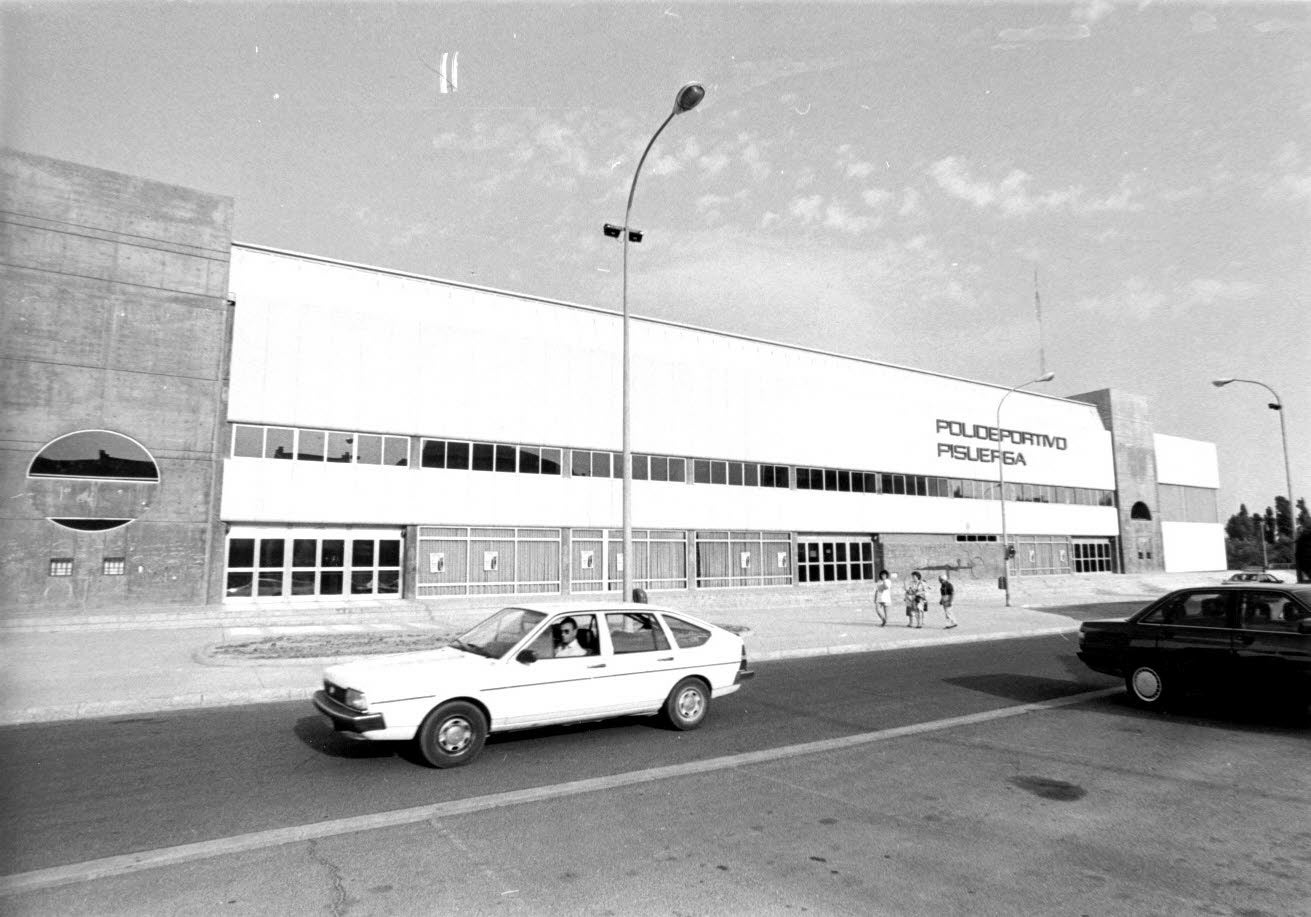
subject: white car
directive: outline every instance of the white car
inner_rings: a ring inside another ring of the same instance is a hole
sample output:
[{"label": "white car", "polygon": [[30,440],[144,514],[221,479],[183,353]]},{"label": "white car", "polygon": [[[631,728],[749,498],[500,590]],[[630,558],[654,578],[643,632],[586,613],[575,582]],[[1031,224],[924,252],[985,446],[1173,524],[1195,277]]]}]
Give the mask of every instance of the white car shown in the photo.
[{"label": "white car", "polygon": [[703,724],[712,699],[730,694],[755,675],[747,666],[746,648],[739,636],[682,612],[642,604],[525,604],[502,609],[443,648],[330,666],[325,670],[324,689],[314,694],[313,703],[342,735],[372,741],[414,741],[422,758],[436,768],[463,766],[478,755],[489,733],[630,715],[663,715],[674,729],[691,730]]}]

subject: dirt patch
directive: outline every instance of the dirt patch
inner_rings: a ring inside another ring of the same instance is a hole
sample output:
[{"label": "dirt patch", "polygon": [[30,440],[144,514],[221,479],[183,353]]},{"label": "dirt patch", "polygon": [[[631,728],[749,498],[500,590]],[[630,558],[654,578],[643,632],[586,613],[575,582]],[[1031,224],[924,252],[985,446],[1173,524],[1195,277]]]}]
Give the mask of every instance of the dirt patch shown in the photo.
[{"label": "dirt patch", "polygon": [[208,648],[206,655],[214,659],[248,660],[308,659],[313,658],[397,653],[435,649],[447,645],[456,634],[436,631],[428,633],[350,633],[279,635],[244,641],[217,644]]}]

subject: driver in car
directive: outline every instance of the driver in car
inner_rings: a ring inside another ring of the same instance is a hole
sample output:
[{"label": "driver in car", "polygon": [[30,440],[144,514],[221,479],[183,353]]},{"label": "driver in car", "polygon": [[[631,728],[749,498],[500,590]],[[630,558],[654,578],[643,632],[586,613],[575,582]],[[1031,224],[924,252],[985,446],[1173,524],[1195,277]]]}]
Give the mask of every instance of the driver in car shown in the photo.
[{"label": "driver in car", "polygon": [[554,657],[558,658],[583,656],[587,655],[587,650],[577,642],[577,623],[572,617],[566,617],[560,621],[557,627],[558,638],[554,648]]}]

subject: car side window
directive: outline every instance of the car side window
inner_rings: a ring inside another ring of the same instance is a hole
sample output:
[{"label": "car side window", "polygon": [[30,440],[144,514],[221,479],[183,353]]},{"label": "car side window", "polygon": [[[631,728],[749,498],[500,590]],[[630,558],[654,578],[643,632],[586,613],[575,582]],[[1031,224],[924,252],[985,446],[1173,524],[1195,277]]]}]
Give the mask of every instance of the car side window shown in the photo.
[{"label": "car side window", "polygon": [[[572,657],[597,655],[599,651],[596,630],[595,616],[590,614],[570,614],[556,617],[542,630],[526,648],[534,652],[539,660],[546,660],[563,657]],[[566,631],[570,631],[577,648],[570,647],[566,652],[564,637]],[[573,624],[571,629],[566,622]]]},{"label": "car side window", "polygon": [[672,615],[666,615],[664,620],[676,643],[681,648],[689,648],[703,645],[709,640],[711,635],[710,631]]},{"label": "car side window", "polygon": [[652,613],[626,613],[607,613],[606,618],[614,654],[619,654],[667,650],[671,647],[659,622]]},{"label": "car side window", "polygon": [[1284,632],[1296,632],[1300,621],[1311,614],[1289,597],[1275,593],[1264,593],[1251,592],[1244,594],[1242,605],[1242,625],[1245,629]]},{"label": "car side window", "polygon": [[1188,594],[1182,597],[1181,601],[1172,606],[1173,612],[1168,623],[1181,626],[1219,628],[1228,627],[1227,612],[1227,597],[1223,594],[1201,592]]}]

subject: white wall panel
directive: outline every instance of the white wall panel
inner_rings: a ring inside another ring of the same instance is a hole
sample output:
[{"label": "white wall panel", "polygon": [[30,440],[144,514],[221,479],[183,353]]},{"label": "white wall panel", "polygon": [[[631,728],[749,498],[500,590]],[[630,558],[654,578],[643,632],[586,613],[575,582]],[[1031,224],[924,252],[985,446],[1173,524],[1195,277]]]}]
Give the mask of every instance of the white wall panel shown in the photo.
[{"label": "white wall panel", "polygon": [[1158,482],[1209,488],[1219,488],[1219,478],[1217,448],[1213,443],[1154,433],[1154,447]]},{"label": "white wall panel", "polygon": [[[233,253],[231,286],[237,296],[230,418],[252,422],[611,449],[620,449],[620,318],[614,314],[236,246]],[[633,432],[636,451],[987,479],[995,478],[998,465],[940,454],[940,444],[965,450],[998,448],[998,443],[937,429],[940,419],[989,435],[1004,388],[641,320],[633,322]],[[1114,486],[1110,439],[1093,406],[1019,392],[1007,399],[1001,427],[1059,439],[1064,446],[1005,443],[999,447],[1024,459],[1006,469],[1008,480],[1109,489]]]},{"label": "white wall panel", "polygon": [[1218,523],[1161,522],[1164,568],[1166,572],[1221,571],[1227,568],[1223,527]]}]

